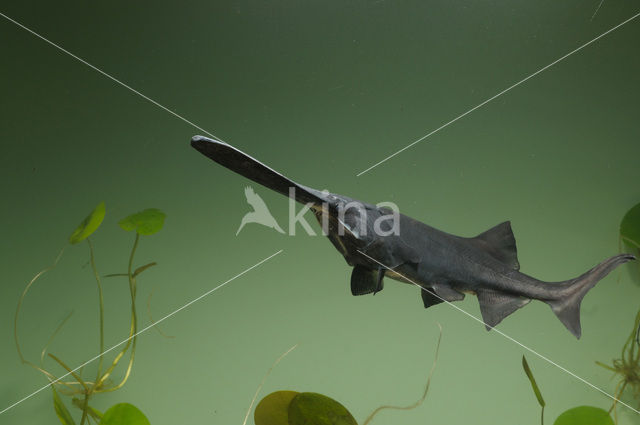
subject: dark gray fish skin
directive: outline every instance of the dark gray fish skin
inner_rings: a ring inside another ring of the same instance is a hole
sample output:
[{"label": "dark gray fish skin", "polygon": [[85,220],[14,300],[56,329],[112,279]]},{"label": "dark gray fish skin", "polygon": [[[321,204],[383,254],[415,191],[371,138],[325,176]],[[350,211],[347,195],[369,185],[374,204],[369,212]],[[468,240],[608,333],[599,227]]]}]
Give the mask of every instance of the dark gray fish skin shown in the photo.
[{"label": "dark gray fish skin", "polygon": [[515,240],[509,222],[504,222],[473,238],[460,237],[443,232],[405,215],[399,214],[400,235],[377,236],[373,226],[377,219],[390,214],[389,210],[341,195],[320,191],[298,184],[228,144],[201,136],[194,136],[190,144],[205,156],[239,174],[286,196],[291,187],[295,188],[295,199],[303,204],[311,203],[318,221],[327,220],[330,240],[353,269],[351,280],[351,290],[354,295],[374,294],[383,289],[383,277],[419,285],[425,308],[441,303],[462,300],[467,292],[477,295],[483,319],[488,330],[494,327],[510,314],[534,299],[547,303],[560,320],[575,337],[581,337],[580,304],[585,294],[612,270],[622,264],[635,259],[634,255],[622,254],[611,257],[577,278],[553,283],[541,281],[520,272]]}]

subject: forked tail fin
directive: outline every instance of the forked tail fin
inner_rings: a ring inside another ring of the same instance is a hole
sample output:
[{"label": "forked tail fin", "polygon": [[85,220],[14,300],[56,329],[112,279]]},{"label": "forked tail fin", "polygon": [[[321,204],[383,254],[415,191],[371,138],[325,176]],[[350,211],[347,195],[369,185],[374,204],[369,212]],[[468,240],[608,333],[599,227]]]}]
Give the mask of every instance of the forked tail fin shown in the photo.
[{"label": "forked tail fin", "polygon": [[546,301],[559,319],[574,336],[579,339],[581,335],[580,312],[580,304],[586,293],[615,268],[620,265],[632,260],[635,260],[635,256],[628,254],[621,254],[613,257],[606,260],[577,278],[561,283],[567,287],[558,299],[550,300]]}]

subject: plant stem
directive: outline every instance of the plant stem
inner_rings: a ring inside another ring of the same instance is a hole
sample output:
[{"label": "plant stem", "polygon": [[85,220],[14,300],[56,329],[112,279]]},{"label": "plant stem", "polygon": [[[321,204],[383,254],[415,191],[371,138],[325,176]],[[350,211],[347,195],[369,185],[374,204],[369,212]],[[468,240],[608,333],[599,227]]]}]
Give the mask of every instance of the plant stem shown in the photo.
[{"label": "plant stem", "polygon": [[[640,331],[640,310],[639,310],[636,316],[633,332],[632,340],[633,347],[635,347],[637,343],[638,344],[639,344],[638,339],[638,334]],[[638,363],[639,360],[640,362],[640,351],[639,349],[637,353],[634,357],[632,353],[632,358],[634,363]]]},{"label": "plant stem", "polygon": [[440,347],[442,336],[442,327],[437,321],[436,323],[439,329],[439,334],[435,350],[435,354],[433,363],[426,382],[425,389],[421,398],[413,404],[408,406],[400,406],[384,405],[377,408],[366,418],[362,425],[368,425],[379,412],[386,409],[404,410],[406,411],[411,410],[421,405],[425,400],[428,394],[430,387],[433,374],[438,361]]},{"label": "plant stem", "polygon": [[134,360],[137,342],[137,317],[135,301],[137,290],[137,283],[136,278],[133,273],[133,267],[134,257],[139,241],[140,235],[136,232],[136,236],[129,260],[128,271],[128,275],[131,299],[131,332],[133,336],[132,340],[132,344],[129,362],[123,380],[118,385],[111,389],[112,390],[118,389],[122,387],[128,379],[130,375]]},{"label": "plant stem", "polygon": [[50,337],[47,343],[43,348],[41,352],[40,361],[40,367],[44,368],[44,359],[48,348],[62,328],[70,318],[72,316],[73,312],[73,311],[70,313],[65,317],[54,331]]},{"label": "plant stem", "polygon": [[606,369],[615,373],[619,372],[614,368],[599,361],[595,361],[596,364]]},{"label": "plant stem", "polygon": [[296,344],[290,348],[279,357],[272,365],[263,378],[255,393],[253,398],[250,404],[244,419],[242,425],[246,425],[249,416],[253,406],[257,398],[260,391],[264,385],[268,377],[272,371],[285,356],[286,356],[298,346],[298,344]]},{"label": "plant stem", "polygon": [[100,335],[100,347],[99,351],[100,355],[96,380],[97,382],[99,380],[101,373],[103,364],[104,340],[104,304],[103,291],[99,274],[96,267],[94,251],[93,246],[89,238],[86,238],[87,242],[89,246],[90,252],[90,259],[91,265],[98,288],[99,302],[99,313]]},{"label": "plant stem", "polygon": [[58,363],[74,377],[77,381],[79,383],[84,387],[85,393],[89,391],[89,388],[79,375],[78,375],[68,366],[61,360],[58,357],[51,353],[47,354]]},{"label": "plant stem", "polygon": [[[19,341],[18,326],[18,321],[23,301],[32,286],[42,275],[56,267],[62,256],[66,248],[67,247],[62,248],[52,264],[39,272],[31,279],[25,287],[18,301],[14,317],[14,341],[18,355],[22,363],[32,367],[45,375],[51,382],[58,382],[61,384],[72,388],[72,383],[68,383],[60,380],[54,375],[49,372],[42,367],[39,366],[26,359],[23,355]],[[59,328],[54,334],[58,332]]]},{"label": "plant stem", "polygon": [[30,288],[35,282],[35,281],[45,273],[52,269],[56,266],[64,252],[65,248],[63,248],[58,255],[52,265],[42,270],[35,275],[26,286],[22,293],[17,305],[15,314],[14,319],[14,340],[19,357],[22,363],[27,364],[40,370],[40,368],[36,366],[32,363],[26,360],[23,355],[20,347],[18,335],[18,321],[19,315],[23,301],[27,294]]},{"label": "plant stem", "polygon": [[[129,257],[128,272],[129,286],[131,301],[131,321],[129,337],[125,346],[116,357],[110,366],[98,381],[96,392],[110,392],[122,387],[128,378],[130,373],[135,355],[135,351],[137,338],[137,318],[135,301],[136,293],[136,280],[133,274],[133,263],[135,254],[139,241],[139,234],[137,234]],[[113,371],[113,370],[129,348],[130,346],[131,348],[130,360],[124,377],[120,384],[108,389],[99,389],[105,381]]]},{"label": "plant stem", "polygon": [[84,425],[84,424],[88,417],[88,404],[90,396],[90,392],[86,392],[85,395],[82,410],[83,411],[81,419],[80,425]]}]

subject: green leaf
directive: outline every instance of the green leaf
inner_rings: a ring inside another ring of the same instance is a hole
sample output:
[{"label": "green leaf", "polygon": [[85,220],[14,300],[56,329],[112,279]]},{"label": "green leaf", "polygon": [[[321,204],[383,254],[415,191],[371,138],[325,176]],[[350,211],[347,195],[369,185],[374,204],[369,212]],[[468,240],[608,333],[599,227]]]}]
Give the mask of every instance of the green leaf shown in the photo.
[{"label": "green leaf", "polygon": [[156,262],[152,262],[145,265],[139,267],[132,273],[133,277],[135,277],[141,273],[149,268],[154,266],[158,264]]},{"label": "green leaf", "polygon": [[623,218],[620,225],[620,237],[625,243],[627,245],[637,250],[640,250],[640,204],[637,204],[628,211]]},{"label": "green leaf", "polygon": [[54,407],[56,414],[60,421],[64,425],[76,425],[70,413],[60,398],[58,394],[53,385],[51,386],[53,394]]},{"label": "green leaf", "polygon": [[72,244],[76,244],[82,241],[95,232],[102,222],[105,216],[105,204],[102,200],[95,208],[82,222],[69,237],[69,242]]},{"label": "green leaf", "polygon": [[289,406],[288,412],[289,418],[289,425],[305,425],[309,424],[318,425],[357,425],[356,421],[347,409],[340,403],[328,397],[321,394],[305,392],[307,393],[301,393],[294,397]]},{"label": "green leaf", "polygon": [[128,273],[118,273],[114,274],[108,274],[104,276],[105,278],[116,277],[127,277],[129,276]]},{"label": "green leaf", "polygon": [[159,231],[163,226],[166,214],[159,210],[154,208],[150,208],[130,215],[119,222],[120,227],[126,231],[130,231],[134,230],[141,235],[150,235]]},{"label": "green leaf", "polygon": [[136,407],[128,403],[120,403],[111,407],[104,413],[100,422],[100,425],[150,425],[149,421],[143,413]]},{"label": "green leaf", "polygon": [[545,402],[543,398],[539,388],[524,355],[523,354],[522,360],[522,364],[525,372],[532,386],[534,392],[538,401],[539,405],[544,408],[545,406]]},{"label": "green leaf", "polygon": [[579,407],[573,408],[566,411],[559,416],[554,423],[554,425],[615,425],[608,411],[600,408],[589,406],[581,406]]},{"label": "green leaf", "polygon": [[300,393],[291,391],[277,391],[266,396],[257,404],[254,414],[255,425],[289,425],[288,412],[289,405],[294,397]]}]

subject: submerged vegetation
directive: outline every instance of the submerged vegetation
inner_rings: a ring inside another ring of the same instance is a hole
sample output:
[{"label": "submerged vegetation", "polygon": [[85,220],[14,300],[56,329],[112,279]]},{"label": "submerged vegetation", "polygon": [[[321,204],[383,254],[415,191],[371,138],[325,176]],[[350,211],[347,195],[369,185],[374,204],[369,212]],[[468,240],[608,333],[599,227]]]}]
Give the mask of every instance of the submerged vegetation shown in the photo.
[{"label": "submerged vegetation", "polygon": [[[29,291],[38,279],[57,265],[66,247],[59,254],[52,265],[36,274],[26,286],[18,301],[14,321],[14,339],[17,352],[21,361],[42,373],[50,383],[55,414],[63,425],[77,425],[75,420],[64,399],[78,410],[79,425],[149,425],[148,419],[137,407],[128,403],[117,403],[102,413],[94,407],[93,400],[97,394],[115,391],[123,387],[131,375],[136,351],[138,331],[138,315],[136,307],[137,279],[141,273],[156,265],[154,261],[135,268],[135,256],[142,238],[160,231],[164,225],[165,213],[156,209],[148,209],[129,215],[117,223],[123,230],[136,233],[129,253],[126,273],[106,274],[107,278],[122,277],[127,279],[130,304],[130,321],[128,338],[116,346],[105,350],[105,322],[102,278],[97,269],[94,247],[90,238],[102,224],[105,216],[105,205],[102,201],[80,224],[69,237],[69,245],[87,244],[90,265],[97,289],[99,323],[96,335],[100,355],[74,369],[48,349],[71,315],[67,316],[57,327],[42,350],[37,364],[24,356],[19,340],[18,324],[22,306]],[[344,405],[325,395],[312,392],[299,392],[286,390],[269,393],[257,405],[254,412],[255,425],[359,425],[354,417]],[[640,407],[640,312],[639,308],[632,328],[622,348],[620,356],[609,364],[595,362],[613,373],[618,380],[614,394],[614,401],[609,410],[591,406],[579,406],[566,410],[556,418],[553,425],[613,425],[618,422],[617,407],[623,395],[629,394]],[[620,251],[623,246],[640,256],[640,203],[626,213],[620,225]],[[426,399],[438,357],[442,333],[440,329],[433,363],[421,398],[410,406],[396,406],[386,405],[376,408],[360,425],[369,425],[380,411],[388,409],[409,410],[419,407]],[[522,366],[541,408],[540,423],[544,425],[546,403],[527,360],[523,355]],[[272,365],[259,386],[244,419],[245,425],[260,391],[271,371],[293,348],[286,352]],[[88,378],[84,366],[97,359],[97,372]],[[45,366],[45,359],[55,363],[63,372],[57,374]],[[122,346],[109,363],[104,355]],[[117,370],[121,376],[118,380],[114,378]]]},{"label": "submerged vegetation", "polygon": [[[254,414],[255,425],[359,425],[347,408],[337,401],[322,394],[310,392],[282,391],[276,391],[264,397],[256,407]],[[369,425],[377,414],[383,410],[391,409],[396,410],[411,410],[420,406],[426,399],[437,362],[442,334],[442,328],[437,341],[433,365],[429,373],[423,394],[419,400],[408,406],[398,406],[386,405],[376,408],[360,425]],[[278,362],[295,347],[293,347],[281,356],[269,370],[258,388],[258,392],[266,378]],[[253,405],[252,401],[243,425],[246,425],[247,419]]]},{"label": "submerged vegetation", "polygon": [[617,419],[617,409],[618,402],[624,394],[625,390],[630,389],[633,397],[640,406],[640,345],[638,341],[638,333],[640,329],[640,309],[636,315],[633,329],[629,335],[623,346],[620,358],[613,359],[611,366],[598,361],[597,364],[613,372],[618,379],[614,395],[615,399],[609,411],[613,411],[614,415]]},{"label": "submerged vegetation", "polygon": [[[65,250],[60,252],[53,265],[39,272],[26,286],[18,302],[14,320],[14,338],[17,351],[21,361],[44,374],[52,387],[54,410],[62,425],[76,425],[73,416],[60,395],[70,397],[72,405],[81,411],[80,425],[90,424],[92,421],[101,425],[149,425],[149,421],[139,409],[129,403],[118,403],[102,413],[90,404],[94,396],[100,393],[112,392],[123,387],[131,374],[135,356],[138,332],[138,318],[136,306],[137,279],[140,274],[157,263],[153,262],[134,268],[135,256],[141,236],[151,235],[159,231],[163,227],[165,215],[161,210],[149,209],[127,216],[118,223],[124,231],[135,231],[135,238],[129,256],[127,272],[109,275],[105,277],[127,277],[130,302],[130,322],[128,338],[120,344],[105,351],[104,336],[105,331],[103,290],[101,278],[96,265],[94,248],[90,237],[101,225],[105,216],[105,205],[102,201],[82,222],[69,237],[69,244],[76,245],[86,241],[89,252],[89,261],[97,287],[98,297],[99,327],[98,337],[99,343],[99,356],[74,369],[53,353],[48,353],[48,347],[70,317],[68,315],[57,328],[41,352],[39,364],[25,359],[19,341],[18,324],[21,308],[27,294],[33,285],[42,275],[56,266]],[[97,371],[94,378],[83,376],[84,366],[97,359]],[[55,362],[66,372],[59,376],[45,367],[45,362],[47,358]],[[122,378],[114,381],[114,372],[128,355]],[[105,354],[124,344],[108,366],[105,365]],[[70,375],[74,380],[66,380]]]},{"label": "submerged vegetation", "polygon": [[[615,425],[610,415],[606,410],[597,407],[589,406],[579,406],[565,411],[555,420],[554,425]],[[541,407],[541,425],[544,425],[544,411],[546,404],[536,381],[524,355],[523,354],[522,361],[523,368],[530,382],[538,403]]]},{"label": "submerged vegetation", "polygon": [[[614,400],[608,411],[597,407],[587,406],[582,406],[567,410],[556,419],[553,425],[578,425],[582,424],[601,425],[610,425],[618,422],[617,413],[617,407],[626,390],[629,390],[636,403],[640,406],[640,308],[636,314],[633,327],[622,348],[620,358],[614,359],[610,365],[597,361],[597,364],[613,372],[618,379],[613,396]],[[640,257],[640,204],[637,204],[626,213],[621,221],[619,238],[620,244],[619,248],[622,253],[623,246],[635,255]],[[546,404],[530,368],[524,356],[522,362],[525,373],[529,379],[541,409],[541,424],[544,425],[544,409]],[[615,416],[612,420],[611,413]]]},{"label": "submerged vegetation", "polygon": [[[618,379],[614,395],[615,399],[610,409],[613,412],[617,422],[617,409],[618,402],[622,397],[626,390],[630,390],[631,395],[639,407],[640,405],[640,308],[636,314],[633,327],[622,348],[620,357],[612,361],[611,366],[601,362],[595,362],[599,365],[613,372]],[[620,225],[620,250],[623,246],[627,249],[630,249],[635,255],[640,256],[640,204],[637,204],[628,211],[623,218]]]}]

